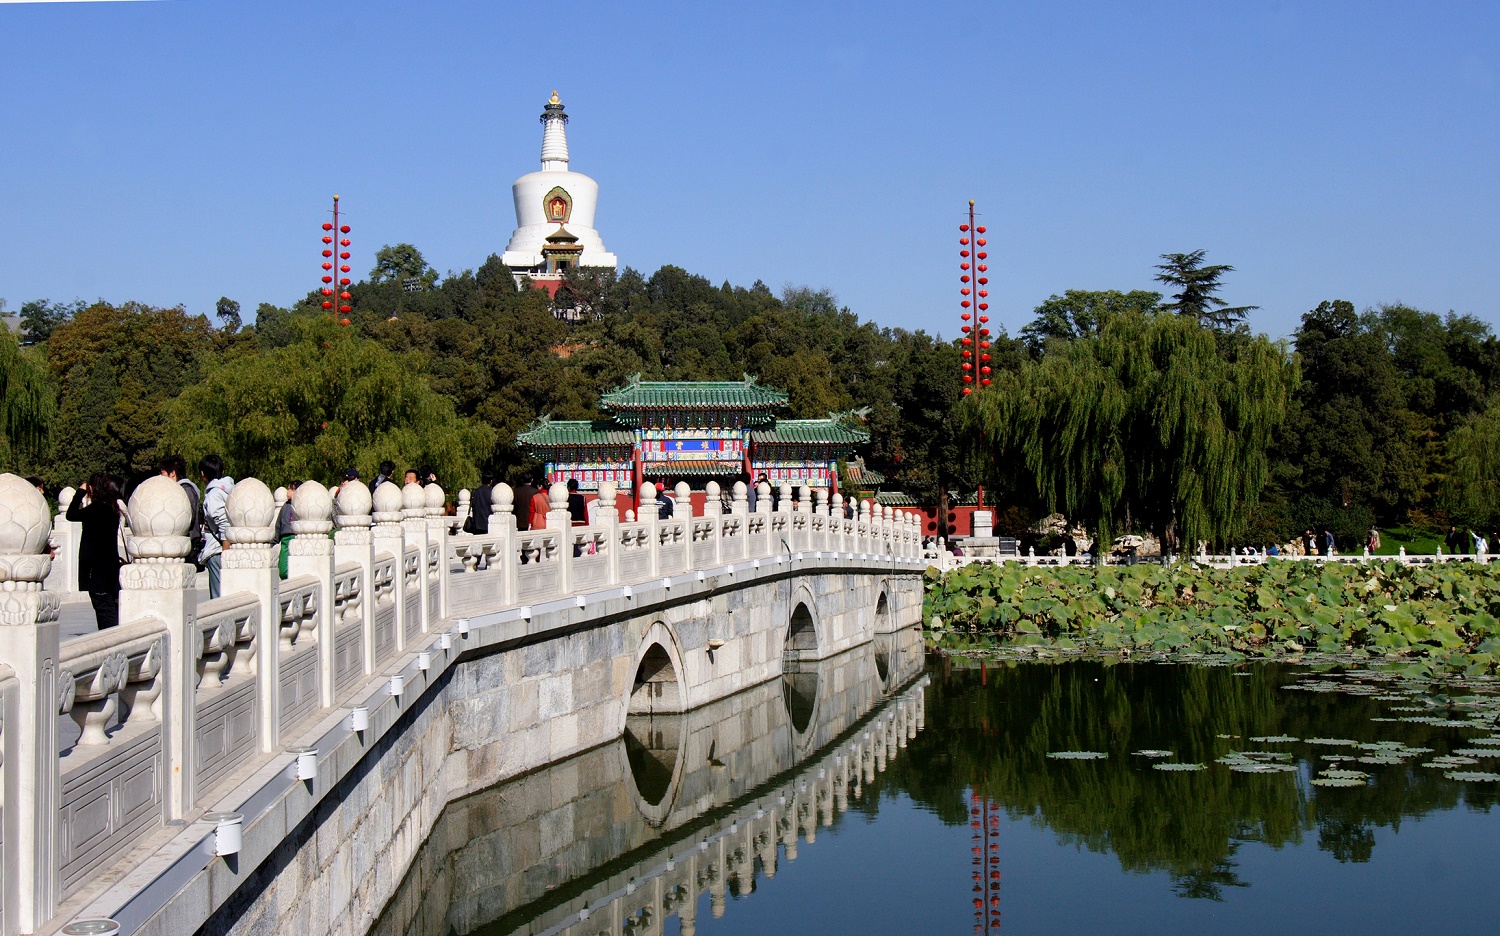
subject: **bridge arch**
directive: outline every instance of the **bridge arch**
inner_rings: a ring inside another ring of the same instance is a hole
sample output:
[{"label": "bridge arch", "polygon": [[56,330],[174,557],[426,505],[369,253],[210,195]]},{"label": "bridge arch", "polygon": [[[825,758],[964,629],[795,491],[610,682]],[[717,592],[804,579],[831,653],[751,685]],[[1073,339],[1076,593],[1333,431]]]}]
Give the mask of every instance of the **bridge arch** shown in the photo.
[{"label": "bridge arch", "polygon": [[811,591],[804,584],[793,591],[788,603],[789,613],[783,646],[783,661],[816,660],[820,655],[820,649],[824,643],[816,612],[816,601]]},{"label": "bridge arch", "polygon": [[685,669],[680,644],[674,631],[662,621],[655,621],[646,631],[634,656],[631,685],[624,709],[624,715],[677,714],[688,709]]}]

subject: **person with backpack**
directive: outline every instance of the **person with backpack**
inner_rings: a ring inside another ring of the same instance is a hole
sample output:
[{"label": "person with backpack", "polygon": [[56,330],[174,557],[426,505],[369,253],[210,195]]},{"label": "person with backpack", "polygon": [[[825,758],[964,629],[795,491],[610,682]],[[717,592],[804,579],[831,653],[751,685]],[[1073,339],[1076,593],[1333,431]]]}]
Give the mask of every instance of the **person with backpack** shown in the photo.
[{"label": "person with backpack", "polygon": [[204,544],[199,555],[209,575],[209,598],[214,599],[220,597],[222,544],[230,525],[227,515],[227,498],[234,485],[233,479],[225,474],[225,466],[222,458],[214,453],[201,458],[199,465],[200,476],[205,484],[201,513]]},{"label": "person with backpack", "polygon": [[187,467],[184,457],[180,454],[172,454],[163,459],[159,465],[159,471],[162,476],[170,478],[181,486],[189,499],[191,521],[189,526],[190,552],[191,561],[198,565],[201,572],[202,566],[198,558],[204,547],[204,535],[202,529],[201,495],[197,486],[187,476]]}]

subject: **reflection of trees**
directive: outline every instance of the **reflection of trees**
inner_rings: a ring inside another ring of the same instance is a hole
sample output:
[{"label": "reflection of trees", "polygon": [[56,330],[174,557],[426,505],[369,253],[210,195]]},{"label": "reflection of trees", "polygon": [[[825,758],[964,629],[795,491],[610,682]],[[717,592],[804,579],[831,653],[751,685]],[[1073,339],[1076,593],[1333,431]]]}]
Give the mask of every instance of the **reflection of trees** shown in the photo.
[{"label": "reflection of trees", "polygon": [[[1306,781],[1335,749],[1299,744],[1255,744],[1251,736],[1281,735],[1399,741],[1445,753],[1468,733],[1405,723],[1371,723],[1370,717],[1387,715],[1384,704],[1365,697],[1281,690],[1302,672],[1275,665],[1255,665],[1239,675],[1229,668],[1096,662],[991,665],[983,675],[962,660],[935,660],[925,728],[887,778],[952,825],[967,821],[962,788],[972,785],[1009,812],[1053,829],[1062,843],[1116,855],[1125,871],[1167,871],[1181,896],[1220,899],[1223,887],[1240,886],[1233,856],[1240,842],[1255,841],[1277,848],[1299,844],[1315,830],[1319,846],[1340,861],[1368,861],[1377,827],[1398,827],[1402,818],[1457,805],[1461,790],[1417,758],[1398,766],[1351,765],[1372,773],[1375,781],[1363,788],[1312,788]],[[1233,750],[1281,750],[1305,762],[1300,773],[1249,775],[1232,772],[1211,762]],[[1131,752],[1149,748],[1173,750],[1178,761],[1209,764],[1203,772],[1163,772]],[[1055,761],[1044,755],[1059,750],[1097,750],[1110,754],[1104,761]],[[1487,808],[1494,794],[1468,790],[1469,803]]]}]

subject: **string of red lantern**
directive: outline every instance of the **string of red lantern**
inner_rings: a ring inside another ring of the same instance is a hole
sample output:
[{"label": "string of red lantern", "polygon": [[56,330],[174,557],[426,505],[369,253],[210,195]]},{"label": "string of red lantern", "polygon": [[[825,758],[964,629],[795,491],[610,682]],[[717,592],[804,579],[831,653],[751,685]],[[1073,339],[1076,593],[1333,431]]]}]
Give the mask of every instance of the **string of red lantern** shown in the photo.
[{"label": "string of red lantern", "polygon": [[[351,230],[349,225],[339,223],[340,198],[336,193],[333,197],[332,222],[323,222],[322,251],[322,287],[320,291],[324,298],[320,306],[327,311],[333,311],[337,305],[340,325],[350,326],[348,315],[352,311],[349,274],[352,270],[349,264],[351,240],[348,236]],[[335,246],[337,250],[337,277],[335,273]]]},{"label": "string of red lantern", "polygon": [[[969,200],[969,222],[960,224],[961,318],[963,322],[961,344],[963,395],[971,395],[977,380],[979,386],[990,386],[991,380],[990,331],[987,326],[988,292],[986,237],[986,227],[975,224],[975,201]],[[971,325],[971,319],[977,319],[977,324]]]},{"label": "string of red lantern", "polygon": [[977,791],[970,791],[970,822],[972,831],[972,888],[975,917],[974,936],[986,936],[999,932],[1001,921],[999,889],[1001,882],[999,837],[1000,831],[998,808],[986,797],[981,797]]}]

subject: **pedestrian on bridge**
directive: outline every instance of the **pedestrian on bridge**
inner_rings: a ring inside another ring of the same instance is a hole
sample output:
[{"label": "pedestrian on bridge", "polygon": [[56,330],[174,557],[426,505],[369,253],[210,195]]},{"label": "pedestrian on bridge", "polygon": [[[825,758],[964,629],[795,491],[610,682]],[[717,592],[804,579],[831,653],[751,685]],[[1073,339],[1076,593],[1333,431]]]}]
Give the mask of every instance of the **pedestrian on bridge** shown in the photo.
[{"label": "pedestrian on bridge", "polygon": [[88,591],[99,631],[116,626],[118,622],[119,569],[124,560],[120,544],[124,514],[115,480],[105,472],[98,472],[79,486],[78,493],[69,505],[66,520],[82,523],[78,558],[80,588]]}]

